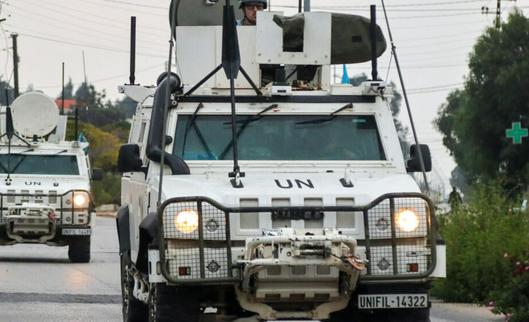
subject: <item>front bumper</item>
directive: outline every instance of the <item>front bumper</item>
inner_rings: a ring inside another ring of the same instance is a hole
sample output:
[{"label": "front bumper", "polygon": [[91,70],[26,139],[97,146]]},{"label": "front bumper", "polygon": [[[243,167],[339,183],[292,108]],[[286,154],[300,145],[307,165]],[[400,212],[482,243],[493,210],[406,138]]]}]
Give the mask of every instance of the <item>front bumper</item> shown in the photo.
[{"label": "front bumper", "polygon": [[[88,191],[73,190],[60,195],[54,194],[6,193],[0,194],[0,244],[27,243],[44,243],[52,245],[61,245],[72,236],[82,235],[86,236],[91,234],[90,226],[92,225],[93,215],[90,211],[92,207]],[[73,200],[77,193],[88,197],[86,204],[81,207],[75,207]]]},{"label": "front bumper", "polygon": [[[434,270],[436,261],[436,244],[433,209],[430,201],[421,194],[386,194],[364,206],[300,207],[265,207],[227,208],[209,199],[201,197],[168,199],[160,208],[158,214],[159,250],[158,267],[163,280],[175,285],[230,284],[235,285],[239,302],[243,308],[259,313],[264,319],[291,318],[326,319],[329,313],[340,310],[346,306],[359,281],[423,280],[428,278]],[[267,236],[269,227],[263,227],[263,236],[250,238],[244,242],[231,240],[231,234],[238,214],[249,213],[289,216],[294,220],[332,216],[339,212],[362,214],[363,238],[356,239],[351,236],[342,235],[333,228],[323,228],[316,235],[313,229],[302,230],[280,229],[278,236]],[[418,213],[421,221],[418,229],[412,232],[398,230],[396,217],[399,209],[412,209]],[[187,231],[178,226],[178,214],[190,212],[198,214],[197,226]],[[301,311],[292,311],[288,304],[297,302],[313,305]],[[360,269],[350,263],[351,256],[355,256]],[[361,267],[363,263],[369,263],[365,269]]]},{"label": "front bumper", "polygon": [[[307,231],[290,229],[280,229],[278,236],[267,236],[248,239],[246,245],[244,259],[238,261],[241,271],[241,281],[236,290],[237,298],[242,308],[258,313],[262,319],[273,320],[284,318],[294,318],[327,319],[331,312],[337,311],[346,307],[351,293],[357,285],[357,281],[361,271],[365,269],[364,261],[354,257],[357,242],[354,238],[339,235],[336,230],[324,230],[321,235],[313,235]],[[293,303],[301,303],[312,306],[310,310],[297,310],[289,306]]]}]

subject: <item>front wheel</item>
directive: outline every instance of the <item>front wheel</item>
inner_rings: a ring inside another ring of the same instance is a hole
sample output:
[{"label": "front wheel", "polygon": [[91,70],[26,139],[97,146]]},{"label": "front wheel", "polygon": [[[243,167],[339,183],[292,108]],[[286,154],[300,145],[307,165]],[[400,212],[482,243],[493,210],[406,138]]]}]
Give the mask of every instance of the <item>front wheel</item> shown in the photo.
[{"label": "front wheel", "polygon": [[173,322],[177,321],[196,322],[200,322],[203,314],[200,308],[200,304],[195,290],[190,288],[178,288],[162,284],[151,284],[151,294],[149,304],[149,322]]},{"label": "front wheel", "polygon": [[72,239],[69,243],[68,255],[70,262],[75,263],[88,263],[91,257],[90,250],[91,240],[91,236],[79,236],[81,237],[76,237]]},{"label": "front wheel", "polygon": [[123,322],[143,322],[147,321],[148,314],[148,310],[147,305],[137,299],[133,295],[133,290],[134,280],[130,273],[131,260],[129,252],[125,252],[120,256],[121,268],[121,278],[122,300],[122,306]]}]

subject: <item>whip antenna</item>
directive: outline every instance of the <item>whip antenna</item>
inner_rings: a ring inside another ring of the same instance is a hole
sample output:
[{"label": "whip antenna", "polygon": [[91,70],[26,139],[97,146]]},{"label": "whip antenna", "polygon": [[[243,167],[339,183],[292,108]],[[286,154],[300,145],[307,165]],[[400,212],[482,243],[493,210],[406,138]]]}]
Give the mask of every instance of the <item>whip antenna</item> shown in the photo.
[{"label": "whip antenna", "polygon": [[[166,122],[168,111],[168,107],[171,103],[170,84],[172,59],[173,48],[174,44],[173,39],[173,32],[176,37],[176,19],[171,20],[171,28],[169,44],[169,54],[167,68],[167,74],[166,76],[168,80],[166,84],[166,92],[164,108],[163,112],[162,131],[161,145],[160,168],[159,182],[158,197],[158,206],[161,206],[162,190],[163,178],[163,174],[165,163],[165,157],[166,137],[167,139],[166,130]],[[173,18],[176,11],[176,6],[171,6],[171,14]]]},{"label": "whip antenna", "polygon": [[415,127],[407,94],[397,54],[392,35],[388,17],[385,5],[383,0],[381,0],[382,5],[389,36],[391,44],[392,53],[395,59],[396,64],[400,82],[402,89],[405,102],[415,142],[417,146],[417,151],[419,158],[420,165],[423,176],[424,181],[427,192],[431,191],[430,190],[427,178],[421,146],[419,144],[418,138]]}]

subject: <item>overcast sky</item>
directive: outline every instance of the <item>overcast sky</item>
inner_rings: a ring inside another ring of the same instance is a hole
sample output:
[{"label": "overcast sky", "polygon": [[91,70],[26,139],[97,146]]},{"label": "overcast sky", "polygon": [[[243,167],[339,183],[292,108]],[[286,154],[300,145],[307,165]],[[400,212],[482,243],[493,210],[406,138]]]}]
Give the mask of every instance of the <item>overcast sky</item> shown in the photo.
[{"label": "overcast sky", "polygon": [[[0,0],[0,18],[7,18],[0,26],[0,78],[13,82],[12,69],[11,33],[19,34],[18,42],[20,61],[20,87],[23,91],[31,85],[53,97],[59,96],[61,85],[61,63],[65,61],[67,77],[71,77],[76,86],[83,82],[83,50],[86,60],[86,78],[100,90],[105,89],[109,98],[114,99],[119,97],[116,87],[128,82],[129,58],[129,28],[130,15],[138,18],[138,55],[136,80],[143,85],[151,85],[162,70],[167,57],[169,34],[167,0]],[[462,86],[467,69],[468,55],[477,39],[486,28],[494,24],[497,0],[385,0],[393,35],[420,141],[429,145],[432,152],[435,172],[434,176],[440,177],[449,191],[447,181],[454,164],[441,143],[441,136],[436,132],[431,123],[449,91]],[[381,1],[355,0],[312,0],[312,11],[332,11],[369,16],[369,4],[376,4],[381,9]],[[398,76],[394,61],[390,64],[389,49],[379,60],[379,73],[382,78],[398,83]],[[529,14],[529,0],[508,1],[502,0],[502,18],[506,19],[515,6]],[[296,12],[297,0],[271,0],[271,9],[289,14]],[[370,64],[348,66],[350,76],[360,73],[370,74]],[[378,11],[379,22],[388,38],[382,12]],[[404,123],[408,123],[404,106],[400,117]],[[482,7],[490,7],[490,15],[482,14]],[[337,75],[341,78],[341,67]]]}]

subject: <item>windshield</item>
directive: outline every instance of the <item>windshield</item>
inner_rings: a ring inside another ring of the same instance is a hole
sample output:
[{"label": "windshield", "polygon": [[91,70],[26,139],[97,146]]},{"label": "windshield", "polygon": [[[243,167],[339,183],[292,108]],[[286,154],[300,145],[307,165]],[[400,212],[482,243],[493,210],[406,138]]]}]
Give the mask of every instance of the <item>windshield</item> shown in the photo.
[{"label": "windshield", "polygon": [[[376,124],[374,115],[336,116],[330,117],[322,115],[270,115],[256,116],[241,115],[237,117],[238,149],[238,155],[240,160],[386,160]],[[177,124],[173,154],[187,160],[232,160],[231,131],[231,115],[198,115],[194,123],[190,122],[192,115],[179,115]]]},{"label": "windshield", "polygon": [[76,156],[74,155],[45,155],[23,154],[13,154],[9,155],[5,154],[0,154],[0,173],[21,174],[31,174],[54,175],[79,175],[79,171]]}]

